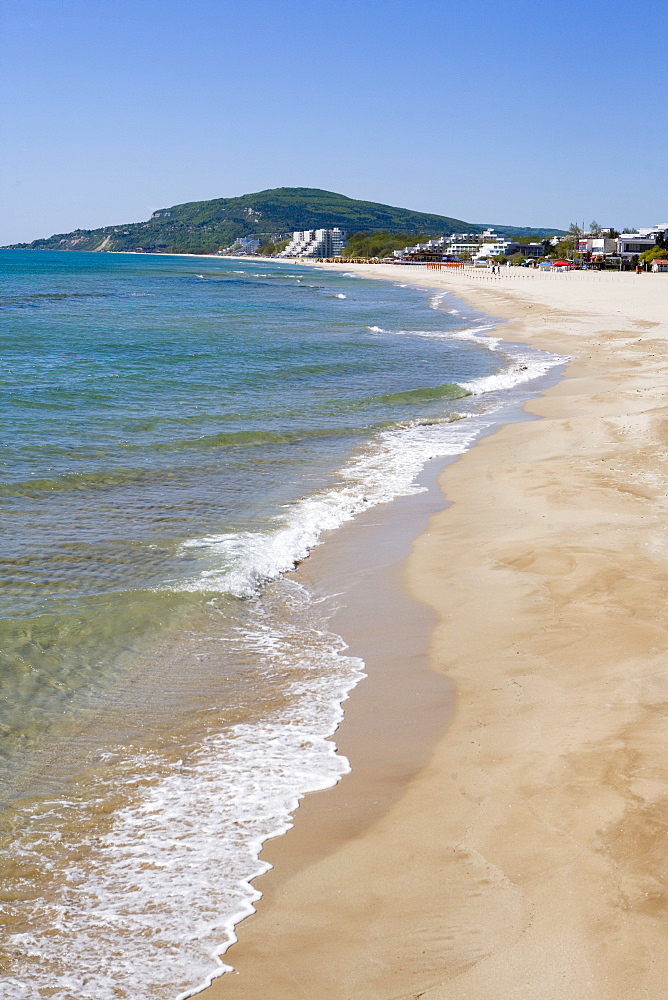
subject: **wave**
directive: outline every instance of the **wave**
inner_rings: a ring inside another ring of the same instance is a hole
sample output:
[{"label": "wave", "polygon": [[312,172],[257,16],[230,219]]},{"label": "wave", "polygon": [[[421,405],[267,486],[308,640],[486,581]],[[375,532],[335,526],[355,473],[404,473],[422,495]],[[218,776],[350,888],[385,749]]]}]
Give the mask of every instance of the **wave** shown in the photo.
[{"label": "wave", "polygon": [[[185,450],[201,450],[244,449],[269,446],[291,446],[307,440],[322,440],[360,436],[387,424],[381,421],[374,426],[350,427],[329,427],[304,429],[282,432],[251,431],[225,432],[197,437],[154,442],[150,445],[119,443],[116,454],[174,452]],[[116,468],[100,469],[95,471],[67,472],[60,476],[24,479],[13,482],[0,482],[0,497],[29,497],[37,494],[96,490],[134,484],[147,484],[157,481],[168,483],[172,478],[180,482],[189,470],[181,465],[178,470],[167,470],[162,467]],[[72,459],[72,449],[49,449],[51,457],[56,454]],[[458,386],[453,388],[452,395],[442,398],[461,398],[469,394]],[[372,397],[368,400],[359,401],[358,408],[381,401],[386,397]],[[419,394],[423,392],[428,394],[430,390],[419,390],[416,399],[440,398]],[[81,457],[88,460],[92,457],[90,453],[82,453]],[[45,450],[38,447],[34,452],[40,455]],[[193,466],[193,472],[199,471]]]},{"label": "wave", "polygon": [[[293,445],[305,440],[313,440],[356,435],[364,432],[365,428],[333,427],[335,428],[299,428],[294,430],[281,432],[259,431],[245,431],[223,432],[193,438],[175,439],[168,442],[157,442],[152,445],[152,450],[163,450],[176,451],[186,448],[208,449],[257,447],[274,444],[279,445]],[[146,445],[130,446],[145,451]]]},{"label": "wave", "polygon": [[463,390],[459,383],[447,383],[439,386],[421,388],[370,397],[370,401],[382,403],[396,404],[407,403],[413,404],[417,403],[443,399],[460,399],[470,394],[467,390]]},{"label": "wave", "polygon": [[[296,615],[295,622],[256,610],[238,637],[239,649],[252,649],[259,674],[278,673],[287,680],[284,696],[274,710],[253,721],[224,726],[179,751],[137,750],[131,746],[105,753],[89,787],[72,782],[59,796],[48,796],[38,812],[28,800],[16,804],[13,814],[13,862],[31,872],[37,867],[44,892],[28,894],[12,907],[12,924],[6,939],[13,956],[13,975],[0,979],[0,996],[38,1000],[46,986],[52,1000],[112,1000],[120,994],[159,997],[190,997],[227,969],[220,957],[235,940],[234,926],[252,911],[260,893],[250,882],[271,866],[258,858],[263,842],[288,830],[298,802],[308,792],[334,786],[351,767],[329,739],[342,718],[341,704],[364,675],[362,661],[347,654],[341,638],[322,629],[320,609],[303,589],[293,585],[282,595]],[[47,926],[50,933],[38,935],[34,929]],[[51,835],[55,823],[60,836]]]},{"label": "wave", "polygon": [[546,375],[553,368],[567,363],[571,359],[567,356],[556,355],[534,349],[523,350],[520,346],[504,344],[503,351],[511,359],[511,363],[504,367],[494,374],[460,383],[461,387],[474,396],[512,389]]},{"label": "wave", "polygon": [[476,343],[492,351],[496,350],[502,339],[497,337],[484,336],[485,331],[494,330],[497,324],[488,322],[478,324],[474,327],[450,330],[431,330],[409,329],[391,330],[377,326],[367,326],[367,330],[372,333],[396,336],[411,336],[434,340],[467,341]]},{"label": "wave", "polygon": [[508,363],[491,375],[458,383],[459,388],[474,396],[508,390],[543,376],[553,368],[566,363],[570,360],[567,356],[556,355],[536,349],[505,342],[499,337],[490,336],[486,333],[495,329],[497,324],[479,318],[473,327],[443,331],[415,330],[389,330],[376,326],[366,327],[370,332],[378,334],[389,334],[393,336],[412,336],[438,340],[465,341],[477,344],[508,359]]},{"label": "wave", "polygon": [[325,531],[335,529],[368,507],[421,491],[415,481],[425,464],[432,459],[458,455],[466,452],[481,433],[496,421],[492,414],[515,399],[509,391],[544,375],[553,368],[567,362],[569,358],[517,345],[504,344],[501,352],[499,338],[481,336],[482,327],[473,328],[447,332],[401,331],[397,333],[475,341],[506,357],[510,361],[494,374],[465,382],[407,391],[375,398],[384,402],[407,403],[440,399],[460,399],[467,395],[489,397],[484,413],[457,412],[430,419],[417,419],[391,427],[377,434],[364,451],[339,470],[340,485],[303,498],[292,505],[283,523],[268,531],[230,533],[190,540],[183,547],[206,547],[219,565],[184,584],[185,589],[228,593],[243,598],[255,595],[265,582],[282,577],[306,557]]},{"label": "wave", "polygon": [[0,297],[0,301],[7,303],[29,301],[46,301],[50,302],[71,299],[105,298],[115,296],[112,292],[101,291],[99,292],[61,292],[35,293],[25,296],[6,296]]},{"label": "wave", "polygon": [[171,478],[181,480],[184,470],[167,472],[163,469],[154,469],[140,468],[138,469],[111,469],[93,472],[69,472],[59,477],[39,479],[35,478],[13,482],[0,483],[0,496],[30,496],[47,492],[66,491],[73,491],[110,488],[131,483],[141,483],[156,480],[167,481]]},{"label": "wave", "polygon": [[219,564],[217,568],[204,571],[196,578],[181,584],[182,589],[226,593],[242,598],[254,596],[264,584],[287,573],[306,557],[325,531],[334,530],[363,510],[378,504],[389,502],[399,496],[423,492],[416,480],[425,463],[431,459],[463,454],[491,420],[480,415],[450,414],[442,418],[414,420],[379,433],[367,448],[339,471],[339,486],[303,498],[290,506],[288,513],[273,530],[257,532],[249,531],[206,536],[187,541],[182,548],[206,548]]}]

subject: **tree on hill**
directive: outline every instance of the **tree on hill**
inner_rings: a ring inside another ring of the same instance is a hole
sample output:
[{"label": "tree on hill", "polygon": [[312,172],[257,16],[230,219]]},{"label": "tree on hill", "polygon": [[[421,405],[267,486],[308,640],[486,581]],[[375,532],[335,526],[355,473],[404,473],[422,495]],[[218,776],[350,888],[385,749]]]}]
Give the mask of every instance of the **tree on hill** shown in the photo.
[{"label": "tree on hill", "polygon": [[265,256],[274,256],[281,252],[291,242],[289,237],[282,240],[271,242],[273,241],[266,241],[261,244],[258,251],[259,254]]},{"label": "tree on hill", "polygon": [[406,246],[426,241],[432,237],[422,234],[408,234],[404,233],[394,234],[382,231],[361,231],[348,234],[347,243],[342,255],[348,258],[359,257],[381,257],[390,256],[394,250],[402,249]]}]

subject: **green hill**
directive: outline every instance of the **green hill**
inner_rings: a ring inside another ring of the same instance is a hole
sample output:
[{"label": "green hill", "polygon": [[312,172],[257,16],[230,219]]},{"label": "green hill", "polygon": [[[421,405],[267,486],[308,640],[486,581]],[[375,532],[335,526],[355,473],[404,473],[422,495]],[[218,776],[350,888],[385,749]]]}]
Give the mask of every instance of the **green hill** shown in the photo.
[{"label": "green hill", "polygon": [[[194,252],[211,253],[229,245],[238,237],[255,235],[267,239],[276,239],[295,230],[338,227],[350,232],[382,230],[386,232],[411,234],[426,233],[435,236],[457,232],[479,232],[485,227],[457,219],[348,198],[343,195],[312,188],[278,188],[232,198],[187,203],[155,211],[148,221],[55,235],[26,244],[12,245],[12,249],[20,248],[95,251],[107,251]],[[535,230],[536,234],[559,231]]]}]

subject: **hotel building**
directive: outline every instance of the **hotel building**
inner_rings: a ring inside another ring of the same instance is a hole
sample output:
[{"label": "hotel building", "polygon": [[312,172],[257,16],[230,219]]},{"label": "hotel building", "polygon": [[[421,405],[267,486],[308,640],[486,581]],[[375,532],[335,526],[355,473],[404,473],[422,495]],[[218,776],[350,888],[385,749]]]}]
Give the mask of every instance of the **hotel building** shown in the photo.
[{"label": "hotel building", "polygon": [[302,232],[294,231],[292,240],[284,250],[277,255],[280,257],[333,257],[340,256],[346,244],[346,235],[340,228],[336,227],[332,229],[307,230]]},{"label": "hotel building", "polygon": [[393,252],[395,258],[411,258],[416,255],[431,254],[440,254],[457,257],[467,254],[473,259],[494,257],[502,254],[509,255],[519,250],[519,245],[498,235],[490,228],[481,233],[462,233],[445,236]]}]

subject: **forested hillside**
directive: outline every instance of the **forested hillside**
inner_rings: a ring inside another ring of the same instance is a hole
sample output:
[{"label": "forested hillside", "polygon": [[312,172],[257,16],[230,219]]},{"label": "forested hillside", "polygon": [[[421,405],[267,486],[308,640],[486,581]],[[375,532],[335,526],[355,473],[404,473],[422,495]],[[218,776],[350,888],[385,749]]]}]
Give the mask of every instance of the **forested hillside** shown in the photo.
[{"label": "forested hillside", "polygon": [[[312,188],[277,188],[233,198],[186,203],[155,211],[148,221],[59,234],[27,244],[16,244],[12,248],[100,251],[129,251],[214,253],[242,236],[259,236],[264,242],[277,240],[295,230],[340,227],[348,232],[371,232],[380,230],[393,234],[404,233],[408,236],[427,233],[436,236],[460,231],[480,232],[484,226],[454,218],[418,212],[377,203],[352,199],[340,194]],[[506,226],[505,232],[552,234],[558,230],[517,230]]]},{"label": "forested hillside", "polygon": [[338,227],[351,231],[382,229],[396,232],[444,234],[460,230],[476,231],[481,228],[457,219],[426,214],[376,203],[356,200],[335,193],[309,188],[278,188],[234,198],[187,203],[156,211],[148,221],[56,235],[23,245],[38,249],[101,250],[136,250],[172,252],[215,252],[241,236],[255,235],[278,238],[295,230]]}]

